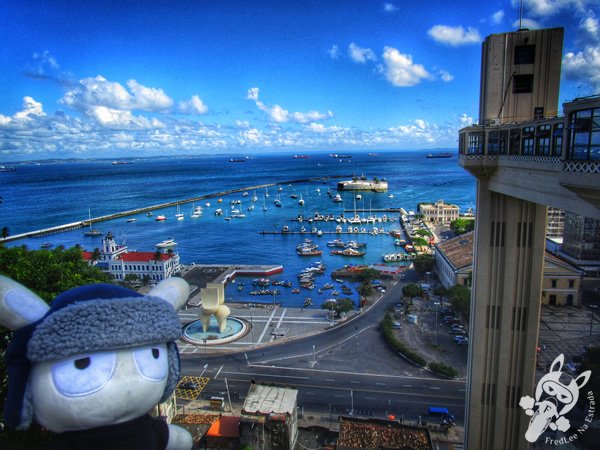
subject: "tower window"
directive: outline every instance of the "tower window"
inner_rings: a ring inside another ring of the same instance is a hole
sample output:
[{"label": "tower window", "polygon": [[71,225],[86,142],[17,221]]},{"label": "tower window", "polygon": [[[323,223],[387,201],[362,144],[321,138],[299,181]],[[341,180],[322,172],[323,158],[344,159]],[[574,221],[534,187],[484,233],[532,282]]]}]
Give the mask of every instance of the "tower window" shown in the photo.
[{"label": "tower window", "polygon": [[528,74],[526,75],[515,75],[513,82],[513,93],[517,94],[524,93],[529,93],[533,92],[533,74]]},{"label": "tower window", "polygon": [[535,60],[535,45],[519,45],[515,47],[514,58],[514,65],[527,64],[534,64]]}]

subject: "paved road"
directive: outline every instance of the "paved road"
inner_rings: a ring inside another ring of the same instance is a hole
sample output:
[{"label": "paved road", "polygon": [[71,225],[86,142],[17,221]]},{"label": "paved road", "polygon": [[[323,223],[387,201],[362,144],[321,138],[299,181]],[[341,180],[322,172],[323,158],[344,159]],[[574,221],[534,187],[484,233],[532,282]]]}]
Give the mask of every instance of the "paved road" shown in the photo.
[{"label": "paved road", "polygon": [[318,334],[279,344],[266,346],[249,351],[224,355],[185,355],[182,359],[182,373],[186,375],[199,375],[205,370],[204,365],[209,364],[204,374],[211,378],[201,397],[206,399],[212,395],[226,395],[225,377],[234,403],[242,402],[251,381],[271,383],[299,388],[298,406],[309,411],[336,416],[353,410],[354,414],[385,417],[390,413],[413,420],[426,413],[428,405],[447,406],[455,415],[460,424],[463,418],[465,387],[465,382],[443,379],[412,366],[392,351],[382,338],[378,327],[386,307],[395,303],[401,297],[401,285],[389,286],[384,297],[373,306],[344,326],[339,326]]}]

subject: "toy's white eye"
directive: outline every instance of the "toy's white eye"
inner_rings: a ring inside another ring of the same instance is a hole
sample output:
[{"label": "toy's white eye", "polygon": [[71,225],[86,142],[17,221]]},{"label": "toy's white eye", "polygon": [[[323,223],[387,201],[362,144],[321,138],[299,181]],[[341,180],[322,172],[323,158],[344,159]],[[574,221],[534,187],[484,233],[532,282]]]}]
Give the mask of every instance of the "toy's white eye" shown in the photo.
[{"label": "toy's white eye", "polygon": [[113,352],[104,352],[78,356],[55,363],[52,367],[52,376],[55,387],[62,394],[69,397],[86,396],[103,388],[113,375],[116,364],[116,354]]},{"label": "toy's white eye", "polygon": [[165,379],[168,373],[168,365],[166,344],[159,344],[151,346],[140,348],[133,351],[136,366],[143,378],[152,381],[161,381]]}]

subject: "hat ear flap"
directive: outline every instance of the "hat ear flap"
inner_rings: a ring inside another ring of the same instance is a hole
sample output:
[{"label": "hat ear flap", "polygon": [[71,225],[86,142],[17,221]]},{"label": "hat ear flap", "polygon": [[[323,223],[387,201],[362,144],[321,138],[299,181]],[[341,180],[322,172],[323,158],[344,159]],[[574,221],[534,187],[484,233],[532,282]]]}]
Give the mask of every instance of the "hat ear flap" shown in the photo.
[{"label": "hat ear flap", "polygon": [[49,306],[37,295],[22,285],[4,276],[0,275],[0,325],[14,331],[22,328],[41,319],[47,313]]},{"label": "hat ear flap", "polygon": [[147,294],[150,296],[158,297],[172,305],[174,310],[180,309],[188,301],[190,290],[189,284],[184,279],[177,277],[172,277],[162,281]]}]

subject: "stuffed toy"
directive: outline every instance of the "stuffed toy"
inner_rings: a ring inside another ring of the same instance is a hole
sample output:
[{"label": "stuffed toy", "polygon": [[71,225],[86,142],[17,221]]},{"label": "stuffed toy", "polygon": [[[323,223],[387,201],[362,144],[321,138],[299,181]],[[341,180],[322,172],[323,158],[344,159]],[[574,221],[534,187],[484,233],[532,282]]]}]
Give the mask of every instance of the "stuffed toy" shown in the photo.
[{"label": "stuffed toy", "polygon": [[184,429],[152,417],[148,413],[154,405],[167,399],[175,388],[179,378],[179,357],[175,341],[181,336],[181,326],[175,311],[188,300],[189,286],[182,278],[172,278],[162,281],[147,296],[115,285],[105,284],[88,285],[69,290],[56,297],[50,306],[27,288],[0,275],[0,324],[14,331],[12,340],[5,354],[9,382],[4,415],[6,426],[18,429],[27,429],[33,420],[54,433],[52,447],[61,450],[80,449],[144,449],[190,449],[193,445],[191,435]]}]

